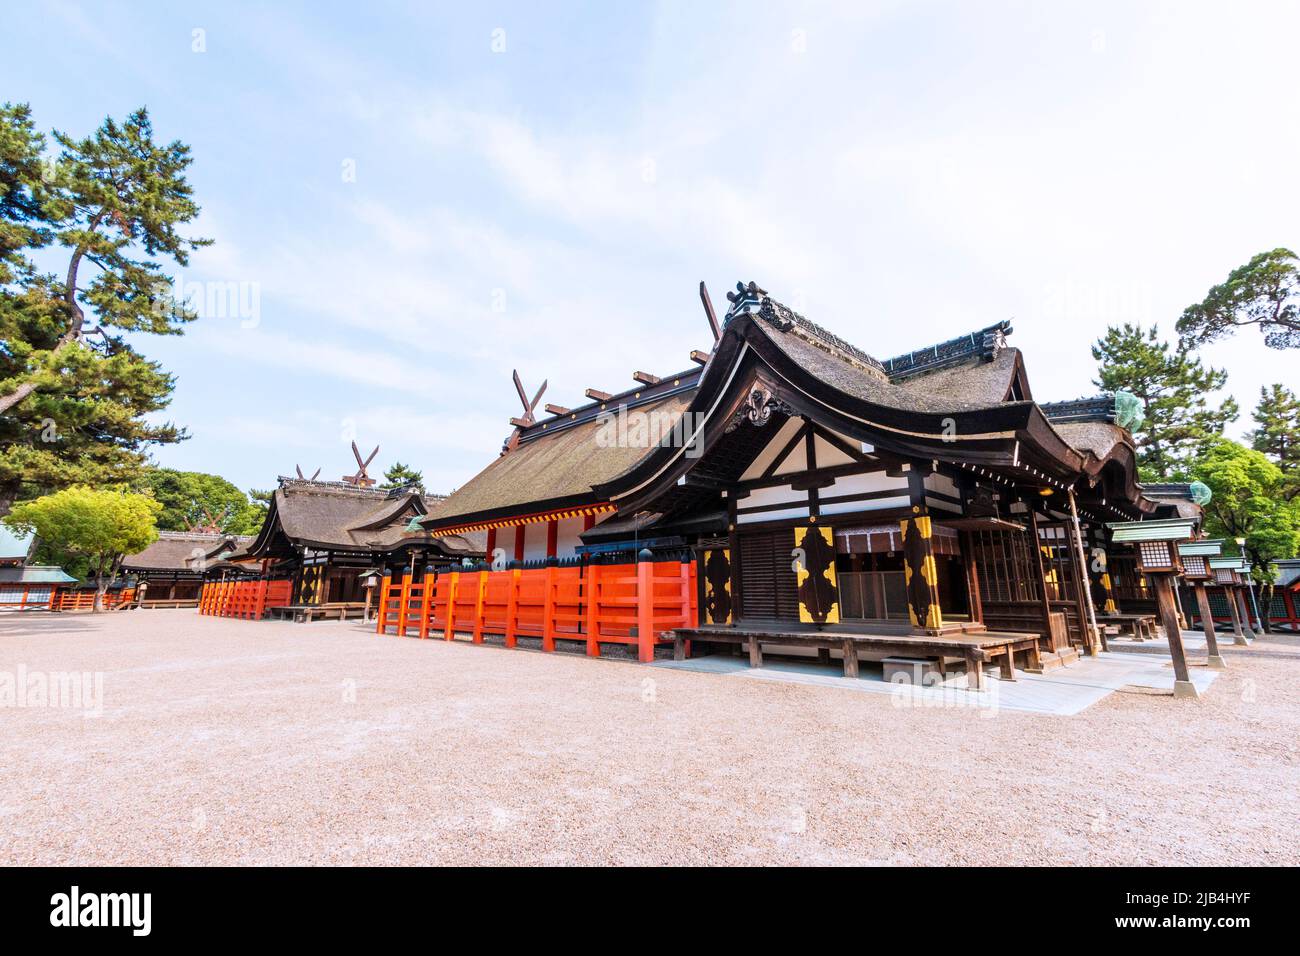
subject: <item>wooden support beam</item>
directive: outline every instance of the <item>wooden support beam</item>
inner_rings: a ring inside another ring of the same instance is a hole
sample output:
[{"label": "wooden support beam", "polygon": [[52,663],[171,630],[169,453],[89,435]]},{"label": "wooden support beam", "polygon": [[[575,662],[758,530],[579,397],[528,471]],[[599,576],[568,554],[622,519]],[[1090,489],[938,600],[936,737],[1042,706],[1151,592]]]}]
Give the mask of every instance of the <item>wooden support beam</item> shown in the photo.
[{"label": "wooden support beam", "polygon": [[690,360],[702,366],[707,364],[711,354],[698,350],[692,350],[690,354]]},{"label": "wooden support beam", "polygon": [[859,675],[859,665],[856,647],[851,639],[845,639],[842,646],[843,660],[843,676],[846,678],[856,679]]},{"label": "wooden support beam", "polygon": [[662,380],[661,378],[646,372],[637,370],[633,374],[633,379],[642,384],[648,386],[658,385]]},{"label": "wooden support beam", "polygon": [[1209,667],[1213,669],[1222,669],[1225,665],[1222,657],[1217,646],[1217,638],[1211,609],[1209,603],[1205,582],[1199,580],[1192,583],[1207,644],[1207,662]]},{"label": "wooden support beam", "polygon": [[719,340],[721,336],[721,328],[717,319],[712,302],[704,282],[702,280],[699,285],[699,293],[715,342]]},{"label": "wooden support beam", "polygon": [[1157,601],[1157,609],[1166,633],[1175,676],[1173,692],[1175,698],[1198,698],[1198,692],[1190,680],[1185,652],[1183,646],[1173,591],[1172,575],[1165,573],[1148,573],[1148,577],[1153,583]]},{"label": "wooden support beam", "polygon": [[597,401],[606,402],[613,397],[612,393],[605,392],[594,388],[587,388],[585,392],[586,397]]},{"label": "wooden support beam", "polygon": [[1224,585],[1223,589],[1225,598],[1229,608],[1231,620],[1234,632],[1234,645],[1246,646],[1249,642],[1245,636],[1239,607],[1234,594],[1232,585]]},{"label": "wooden support beam", "polygon": [[556,415],[567,415],[571,413],[571,409],[567,407],[549,403],[544,406],[544,408],[549,414]]},{"label": "wooden support beam", "polygon": [[521,417],[513,417],[508,421],[517,428],[526,428],[531,427],[534,423],[532,420]]}]

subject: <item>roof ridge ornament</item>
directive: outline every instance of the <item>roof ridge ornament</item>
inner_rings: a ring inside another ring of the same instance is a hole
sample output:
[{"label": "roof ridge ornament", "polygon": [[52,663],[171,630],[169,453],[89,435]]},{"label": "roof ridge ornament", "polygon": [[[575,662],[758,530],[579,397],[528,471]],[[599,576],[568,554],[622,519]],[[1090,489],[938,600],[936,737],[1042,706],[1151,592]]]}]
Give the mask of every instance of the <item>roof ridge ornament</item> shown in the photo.
[{"label": "roof ridge ornament", "polygon": [[1010,320],[1004,320],[988,327],[889,359],[882,363],[885,370],[894,380],[935,371],[965,362],[972,358],[990,363],[1007,345],[1007,338],[1013,330]]},{"label": "roof ridge ornament", "polygon": [[358,470],[354,474],[343,476],[341,480],[347,484],[369,489],[376,484],[376,480],[368,475],[367,469],[378,453],[381,448],[377,445],[368,458],[363,461],[356,442],[352,440],[351,448],[358,465]]},{"label": "roof ridge ornament", "polygon": [[763,320],[780,331],[794,334],[801,339],[825,351],[833,353],[853,364],[878,375],[886,371],[881,363],[872,356],[773,298],[752,280],[749,284],[737,283],[737,292],[729,292],[727,298],[732,303],[724,322],[725,326],[740,315],[752,315]]}]

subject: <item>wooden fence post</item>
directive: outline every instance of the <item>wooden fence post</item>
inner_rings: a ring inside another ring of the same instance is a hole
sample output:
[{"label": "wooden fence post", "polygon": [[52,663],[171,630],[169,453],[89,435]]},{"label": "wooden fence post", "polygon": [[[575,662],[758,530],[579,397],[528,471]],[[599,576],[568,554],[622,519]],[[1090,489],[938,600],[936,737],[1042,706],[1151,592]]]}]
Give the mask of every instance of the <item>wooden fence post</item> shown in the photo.
[{"label": "wooden fence post", "polygon": [[554,566],[548,565],[545,571],[544,580],[543,623],[542,651],[555,651],[554,593]]},{"label": "wooden fence post", "polygon": [[399,614],[397,626],[397,634],[402,637],[406,637],[411,580],[410,574],[408,573],[403,575],[400,595]]},{"label": "wooden fence post", "polygon": [[391,576],[386,572],[380,582],[377,590],[380,598],[376,616],[376,634],[381,635],[386,634],[387,622],[387,609],[391,584]]},{"label": "wooden fence post", "polygon": [[588,656],[598,657],[600,653],[599,640],[599,617],[598,613],[599,597],[599,589],[597,569],[596,565],[588,563],[582,567],[582,591],[585,607],[586,652]]},{"label": "wooden fence post", "polygon": [[444,639],[448,641],[453,641],[455,632],[454,625],[456,601],[458,596],[460,572],[452,572],[450,576],[445,620]]},{"label": "wooden fence post", "polygon": [[254,620],[261,620],[265,611],[267,584],[266,580],[263,579],[258,582],[254,618]]},{"label": "wooden fence post", "polygon": [[653,576],[654,562],[647,560],[637,560],[637,601],[638,659],[642,662],[651,662],[654,658],[654,599]]},{"label": "wooden fence post", "polygon": [[504,641],[507,648],[515,648],[517,644],[517,627],[518,597],[522,572],[518,567],[509,571],[510,576],[508,586],[506,618]]},{"label": "wooden fence post", "polygon": [[419,623],[419,639],[427,639],[429,632],[433,606],[436,590],[437,575],[426,571],[421,588],[421,605]]},{"label": "wooden fence post", "polygon": [[483,640],[484,610],[488,571],[478,571],[476,577],[477,588],[472,638],[473,642],[481,644]]}]

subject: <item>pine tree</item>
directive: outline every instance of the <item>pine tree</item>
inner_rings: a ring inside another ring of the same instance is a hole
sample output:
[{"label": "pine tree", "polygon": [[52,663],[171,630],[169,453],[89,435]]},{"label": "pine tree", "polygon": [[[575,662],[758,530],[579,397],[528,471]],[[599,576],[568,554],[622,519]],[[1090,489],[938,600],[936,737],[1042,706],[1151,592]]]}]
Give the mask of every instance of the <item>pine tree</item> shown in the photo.
[{"label": "pine tree", "polygon": [[1154,325],[1149,330],[1127,323],[1111,328],[1092,348],[1092,355],[1100,363],[1095,384],[1109,391],[1127,390],[1141,402],[1146,417],[1135,436],[1141,472],[1145,480],[1164,480],[1184,476],[1199,445],[1222,433],[1226,425],[1237,418],[1239,409],[1232,397],[1210,404],[1211,395],[1225,386],[1228,374],[1222,370],[1204,367],[1200,360],[1181,348],[1174,350],[1160,338]]},{"label": "pine tree", "polygon": [[1253,449],[1263,453],[1281,468],[1291,486],[1300,491],[1300,401],[1294,393],[1280,384],[1275,384],[1270,387],[1261,387],[1260,400],[1252,416],[1257,426],[1250,434]]},{"label": "pine tree", "polygon": [[[109,117],[92,136],[79,140],[55,131],[59,156],[43,158],[44,138],[35,132],[28,107],[5,104],[0,110],[0,340],[0,485],[0,514],[6,513],[15,499],[77,484],[126,484],[140,473],[148,446],[182,440],[186,433],[172,425],[147,423],[145,416],[167,407],[174,384],[173,377],[139,354],[125,339],[125,332],[179,334],[195,314],[172,297],[168,280],[155,260],[163,256],[185,266],[190,251],[209,240],[186,238],[176,231],[200,212],[184,174],[192,159],[183,143],[155,144],[147,111],[139,109],[120,124]],[[53,243],[67,249],[67,266],[61,275],[36,273],[27,253]]]},{"label": "pine tree", "polygon": [[391,489],[412,485],[423,492],[423,480],[422,473],[400,462],[395,462],[384,474],[385,482],[378,487],[385,489]]},{"label": "pine tree", "polygon": [[1277,349],[1300,348],[1300,259],[1289,249],[1278,248],[1255,255],[1247,264],[1232,270],[1225,282],[1211,288],[1202,302],[1188,307],[1176,323],[1183,347],[1194,347],[1230,334],[1240,327],[1255,325],[1263,333],[1266,346]]}]

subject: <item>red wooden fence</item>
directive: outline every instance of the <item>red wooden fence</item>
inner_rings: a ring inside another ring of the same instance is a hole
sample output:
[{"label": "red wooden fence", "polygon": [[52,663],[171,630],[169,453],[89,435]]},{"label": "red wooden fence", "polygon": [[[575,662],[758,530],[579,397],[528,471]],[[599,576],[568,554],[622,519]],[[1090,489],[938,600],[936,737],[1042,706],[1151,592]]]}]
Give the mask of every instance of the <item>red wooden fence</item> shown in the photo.
[{"label": "red wooden fence", "polygon": [[292,596],[292,581],[288,579],[212,582],[205,583],[200,594],[199,614],[251,620],[258,620],[263,617],[267,608],[288,605]]},{"label": "red wooden fence", "polygon": [[[95,590],[78,589],[78,590],[62,590],[52,602],[51,611],[89,611],[94,609]],[[103,610],[112,610],[131,603],[135,597],[135,588],[126,588],[116,591],[106,591],[103,597]]]},{"label": "red wooden fence", "polygon": [[451,641],[456,633],[469,633],[476,644],[487,634],[502,636],[507,647],[515,647],[519,636],[540,638],[545,651],[554,651],[556,639],[583,640],[588,655],[598,656],[600,643],[636,644],[640,661],[653,661],[654,647],[663,631],[697,625],[695,563],[646,561],[634,564],[569,566],[495,571],[447,572],[414,584],[409,578],[385,579],[380,591],[376,633],[383,634],[392,628],[400,637],[412,632],[425,639],[432,633]]}]

